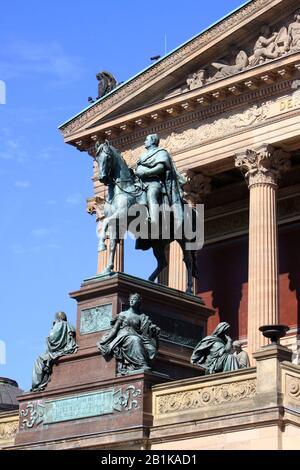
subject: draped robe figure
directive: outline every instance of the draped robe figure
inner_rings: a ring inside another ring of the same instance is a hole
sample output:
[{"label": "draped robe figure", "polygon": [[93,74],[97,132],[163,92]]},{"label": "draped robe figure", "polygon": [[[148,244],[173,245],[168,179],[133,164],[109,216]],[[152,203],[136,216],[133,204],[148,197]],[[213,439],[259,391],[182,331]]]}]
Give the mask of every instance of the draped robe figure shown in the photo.
[{"label": "draped robe figure", "polygon": [[117,317],[112,323],[113,327],[97,344],[101,353],[107,360],[114,356],[118,362],[118,369],[121,374],[125,374],[131,371],[138,370],[151,370],[151,366],[157,354],[159,329],[151,321],[148,316],[140,312],[139,308],[140,304],[140,297],[137,293],[129,297],[130,307],[128,310],[119,313]]},{"label": "draped robe figure", "polygon": [[242,343],[238,340],[233,342],[232,347],[233,353],[236,357],[238,361],[240,370],[241,369],[244,368],[249,368],[250,366],[249,356],[248,356],[247,352],[242,349]]},{"label": "draped robe figure", "polygon": [[[183,191],[182,187],[186,182],[185,178],[178,172],[169,154],[165,149],[158,147],[159,143],[159,138],[155,133],[146,137],[145,144],[146,150],[137,162],[135,173],[141,180],[146,191],[146,199],[139,202],[147,205],[149,212],[151,224],[158,229],[159,225],[159,207],[168,207],[173,214],[174,219],[178,224],[182,223],[184,217],[183,206]],[[136,248],[147,250],[151,245],[151,240],[145,240],[137,239]]]},{"label": "draped robe figure", "polygon": [[200,341],[194,350],[191,359],[191,363],[198,365],[205,369],[206,374],[221,372],[231,371],[239,369],[239,364],[235,355],[231,353],[232,345],[232,339],[226,334],[230,328],[229,324],[225,322],[221,322],[216,328],[211,335],[206,337]]},{"label": "draped robe figure", "polygon": [[31,391],[36,391],[43,390],[49,382],[52,371],[52,365],[59,357],[76,352],[78,348],[75,339],[75,329],[67,320],[66,314],[63,312],[58,312],[49,335],[46,339],[46,351],[39,356],[36,360],[33,368],[32,385]]}]

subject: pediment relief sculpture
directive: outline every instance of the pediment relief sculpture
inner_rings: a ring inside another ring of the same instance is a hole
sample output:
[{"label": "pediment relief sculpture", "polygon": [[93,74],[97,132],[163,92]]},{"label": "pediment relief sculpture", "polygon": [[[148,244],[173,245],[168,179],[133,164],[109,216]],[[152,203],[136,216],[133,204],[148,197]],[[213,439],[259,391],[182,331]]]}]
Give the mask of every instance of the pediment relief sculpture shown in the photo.
[{"label": "pediment relief sculpture", "polygon": [[265,62],[276,59],[286,54],[292,53],[300,51],[300,8],[292,16],[286,24],[279,25],[273,28],[268,25],[263,25],[260,30],[259,34],[253,45],[249,48],[246,47],[236,52],[232,48],[229,57],[221,58],[218,62],[214,62],[189,75],[186,80],[186,86],[181,89],[183,91],[188,91],[202,86],[208,83],[234,75],[248,68],[263,64]]},{"label": "pediment relief sculpture", "polygon": [[235,59],[235,63],[232,65],[225,63],[219,63],[215,62],[211,64],[212,67],[217,70],[216,74],[207,81],[210,81],[215,80],[227,77],[239,72],[245,69],[249,64],[249,60],[247,55],[246,52],[241,50],[237,55]]},{"label": "pediment relief sculpture", "polygon": [[196,72],[189,75],[186,82],[187,86],[189,90],[192,90],[199,87],[203,86],[206,82],[206,72],[204,69],[200,69],[200,70]]}]

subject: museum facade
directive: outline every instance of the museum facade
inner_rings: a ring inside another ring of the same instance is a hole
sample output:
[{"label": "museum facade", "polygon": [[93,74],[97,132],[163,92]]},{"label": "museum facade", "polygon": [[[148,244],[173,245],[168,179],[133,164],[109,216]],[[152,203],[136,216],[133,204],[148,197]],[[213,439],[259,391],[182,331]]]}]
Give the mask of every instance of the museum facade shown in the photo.
[{"label": "museum facade", "polygon": [[[99,170],[95,155],[95,146],[107,141],[121,153],[129,167],[134,168],[144,149],[146,135],[159,134],[161,147],[170,153],[178,170],[186,177],[185,198],[191,206],[204,205],[204,246],[197,254],[199,277],[194,284],[194,295],[185,294],[187,276],[179,245],[172,243],[167,253],[168,266],[158,279],[162,285],[135,278],[124,273],[124,242],[119,243],[114,275],[106,277],[95,276],[84,281],[79,289],[69,295],[78,303],[76,338],[79,348],[76,354],[63,357],[54,365],[51,380],[44,390],[26,393],[19,398],[20,410],[19,429],[14,445],[19,449],[222,449],[295,449],[299,447],[300,423],[300,368],[298,355],[300,263],[297,247],[300,231],[300,13],[296,0],[252,0],[165,56],[131,79],[118,85],[107,71],[101,78],[99,97],[85,109],[59,127],[65,142],[86,154],[93,169],[94,194],[87,199],[87,209],[101,229],[107,187],[99,181]],[[159,348],[154,372],[118,373],[115,359],[106,363],[96,346],[100,333],[102,340],[110,326],[110,320],[123,313],[129,292],[137,292],[142,296],[144,309],[161,331]],[[223,322],[231,324],[231,338],[241,341],[250,358],[251,367],[209,375],[189,361],[197,339],[195,333],[210,334]],[[268,341],[259,330],[260,326],[285,324],[290,328],[285,338],[266,347]],[[110,250],[98,254],[98,274],[106,266]]]},{"label": "museum facade", "polygon": [[[122,154],[129,166],[134,166],[142,152],[145,135],[156,133],[161,137],[160,145],[170,152],[178,168],[188,179],[186,197],[194,204],[205,204],[205,245],[198,255],[200,278],[195,287],[195,294],[200,296],[217,312],[209,321],[210,332],[221,321],[228,321],[232,326],[232,335],[242,340],[250,353],[256,350],[264,341],[257,328],[262,324],[285,323],[291,328],[285,342],[294,350],[294,361],[298,361],[297,346],[299,315],[300,264],[298,258],[297,242],[299,235],[300,205],[300,140],[300,13],[297,9],[297,2],[292,0],[253,0],[167,55],[133,78],[118,86],[59,128],[66,142],[93,156],[95,142],[109,140]],[[161,281],[173,288],[184,290],[186,274],[178,245],[174,242],[169,249],[169,269],[161,277]],[[97,164],[94,163],[94,196],[88,199],[88,211],[100,219],[106,190],[97,178]],[[117,269],[123,270],[123,246],[119,245]],[[98,272],[104,266],[106,253],[99,255]]]}]

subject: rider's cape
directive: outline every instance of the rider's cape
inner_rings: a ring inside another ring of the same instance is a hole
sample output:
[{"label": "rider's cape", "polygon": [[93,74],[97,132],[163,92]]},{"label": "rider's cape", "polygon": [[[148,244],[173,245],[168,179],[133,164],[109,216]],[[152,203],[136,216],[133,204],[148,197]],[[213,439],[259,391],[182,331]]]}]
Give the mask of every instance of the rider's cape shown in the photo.
[{"label": "rider's cape", "polygon": [[[160,163],[164,165],[165,169],[165,176],[161,181],[162,187],[163,203],[168,206],[172,207],[174,218],[182,222],[184,217],[183,206],[183,186],[186,182],[186,179],[178,171],[168,152],[162,148],[158,148],[145,152],[137,162],[137,166],[141,165],[148,168],[152,168]],[[151,240],[137,239],[136,244],[136,248],[146,250],[152,247],[153,244]]]}]

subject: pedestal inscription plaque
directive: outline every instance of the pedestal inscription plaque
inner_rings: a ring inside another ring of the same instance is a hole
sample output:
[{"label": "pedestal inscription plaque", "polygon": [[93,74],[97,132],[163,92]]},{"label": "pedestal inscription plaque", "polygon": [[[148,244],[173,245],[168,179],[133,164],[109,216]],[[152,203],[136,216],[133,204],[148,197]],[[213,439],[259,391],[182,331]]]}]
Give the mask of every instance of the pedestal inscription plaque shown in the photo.
[{"label": "pedestal inscription plaque", "polygon": [[114,389],[93,393],[88,393],[82,394],[60,399],[47,401],[45,403],[45,409],[43,421],[46,424],[91,417],[105,414],[112,413],[114,409]]}]

